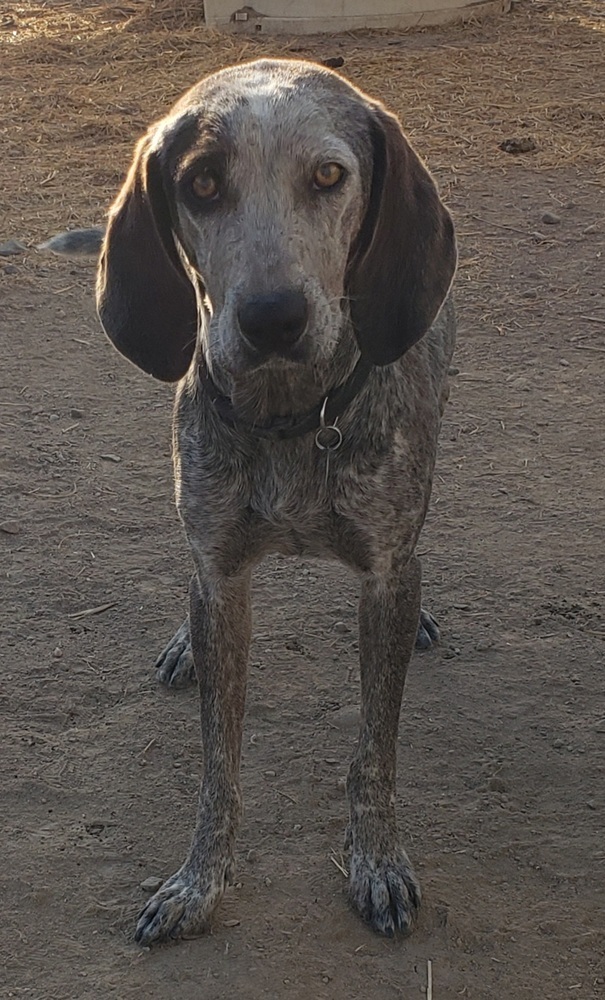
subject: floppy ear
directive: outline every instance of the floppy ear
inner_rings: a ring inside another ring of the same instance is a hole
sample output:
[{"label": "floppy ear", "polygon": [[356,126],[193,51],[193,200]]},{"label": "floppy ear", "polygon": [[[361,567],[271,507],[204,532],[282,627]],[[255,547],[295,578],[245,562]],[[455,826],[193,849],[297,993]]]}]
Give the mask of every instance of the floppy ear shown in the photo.
[{"label": "floppy ear", "polygon": [[151,149],[148,135],[138,144],[128,176],[111,210],[100,261],[97,283],[97,307],[103,327],[117,349],[141,369],[161,380],[171,382],[179,380],[188,370],[194,350],[198,325],[195,293],[183,269],[173,240],[170,212],[157,155]]},{"label": "floppy ear", "polygon": [[386,365],[400,357],[427,332],[437,315],[450,287],[456,269],[456,244],[451,217],[440,199],[431,176],[407,141],[396,118],[377,106],[372,112],[371,132],[373,151],[373,172],[367,211],[349,260],[346,287],[353,323],[361,353],[375,365]]}]

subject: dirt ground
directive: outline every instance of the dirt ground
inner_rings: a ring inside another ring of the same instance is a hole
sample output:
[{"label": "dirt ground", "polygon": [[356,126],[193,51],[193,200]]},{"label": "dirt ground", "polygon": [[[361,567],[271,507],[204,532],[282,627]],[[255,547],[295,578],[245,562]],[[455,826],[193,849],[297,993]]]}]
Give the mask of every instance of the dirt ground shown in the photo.
[{"label": "dirt ground", "polygon": [[[19,238],[32,250],[0,261],[0,422],[3,679],[0,698],[2,847],[0,869],[2,908],[0,996],[40,1000],[317,998],[351,1000],[430,997],[440,1000],[585,1000],[605,996],[605,849],[603,664],[605,476],[603,368],[605,357],[604,247],[605,22],[596,2],[523,3],[501,21],[412,35],[350,35],[322,40],[243,42],[213,36],[188,20],[169,22],[166,4],[22,3],[6,3],[0,16],[4,107],[0,241]],[[132,944],[134,919],[145,898],[144,879],[172,875],[188,847],[201,768],[195,691],[168,693],[155,684],[151,663],[183,617],[190,562],[173,506],[170,459],[171,390],[137,373],[104,341],[93,311],[94,266],[46,258],[32,245],[68,225],[86,225],[101,218],[124,173],[133,139],[199,74],[222,63],[302,46],[306,57],[344,56],[343,72],[405,115],[413,140],[433,168],[456,217],[461,247],[458,293],[460,340],[431,511],[422,542],[426,602],[443,626],[441,646],[412,660],[400,732],[399,811],[404,838],[424,888],[424,905],[417,930],[408,940],[380,940],[347,908],[342,848],[346,811],[343,782],[356,738],[358,691],[355,582],[338,566],[272,559],[255,576],[255,624],[243,766],[245,817],[239,844],[239,873],[205,938],[146,951]],[[516,157],[499,151],[498,142],[527,132],[538,139],[538,152]]]}]

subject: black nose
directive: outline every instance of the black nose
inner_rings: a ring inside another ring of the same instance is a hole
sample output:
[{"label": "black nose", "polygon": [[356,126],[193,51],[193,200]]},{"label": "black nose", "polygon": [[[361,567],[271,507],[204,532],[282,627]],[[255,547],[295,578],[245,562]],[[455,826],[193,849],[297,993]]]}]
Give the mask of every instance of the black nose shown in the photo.
[{"label": "black nose", "polygon": [[308,318],[308,306],[305,296],[298,290],[285,289],[268,294],[250,297],[237,309],[237,316],[241,332],[247,341],[258,351],[265,353],[282,353],[295,345],[306,327]]}]

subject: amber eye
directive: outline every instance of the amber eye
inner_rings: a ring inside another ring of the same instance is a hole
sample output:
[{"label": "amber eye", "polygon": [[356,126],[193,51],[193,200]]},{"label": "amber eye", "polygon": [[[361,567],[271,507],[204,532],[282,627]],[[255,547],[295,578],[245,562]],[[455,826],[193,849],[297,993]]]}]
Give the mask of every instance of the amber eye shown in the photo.
[{"label": "amber eye", "polygon": [[314,175],[314,186],[319,189],[327,189],[335,187],[342,178],[345,172],[343,167],[334,162],[327,162],[322,164],[316,171]]},{"label": "amber eye", "polygon": [[214,176],[209,173],[200,173],[193,178],[191,186],[195,196],[204,200],[213,200],[218,194],[218,184]]}]

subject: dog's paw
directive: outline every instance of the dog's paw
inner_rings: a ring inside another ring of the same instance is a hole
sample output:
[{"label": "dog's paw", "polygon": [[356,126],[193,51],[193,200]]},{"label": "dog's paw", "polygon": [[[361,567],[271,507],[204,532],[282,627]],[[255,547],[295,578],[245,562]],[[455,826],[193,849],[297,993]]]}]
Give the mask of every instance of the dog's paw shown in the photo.
[{"label": "dog's paw", "polygon": [[397,932],[409,933],[417,915],[421,899],[420,886],[405,852],[400,850],[387,857],[379,858],[353,850],[350,864],[350,898],[353,905],[373,930],[391,937]]},{"label": "dog's paw", "polygon": [[226,877],[201,879],[184,866],[152,896],[140,914],[134,936],[136,942],[143,946],[149,946],[157,942],[198,936],[207,928],[209,920],[223,894],[226,881]]},{"label": "dog's paw", "polygon": [[417,650],[424,650],[428,649],[435,643],[439,641],[440,635],[439,629],[436,621],[430,613],[424,609],[421,609],[415,645]]},{"label": "dog's paw", "polygon": [[195,674],[193,657],[190,639],[189,623],[188,618],[180,627],[157,659],[155,665],[157,680],[162,684],[169,687],[183,687],[189,684],[194,680]]}]

